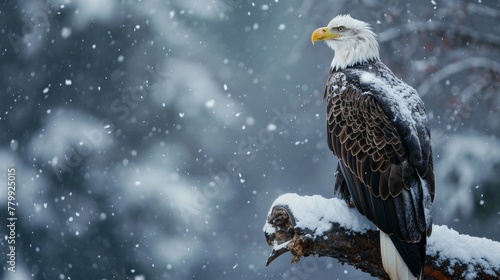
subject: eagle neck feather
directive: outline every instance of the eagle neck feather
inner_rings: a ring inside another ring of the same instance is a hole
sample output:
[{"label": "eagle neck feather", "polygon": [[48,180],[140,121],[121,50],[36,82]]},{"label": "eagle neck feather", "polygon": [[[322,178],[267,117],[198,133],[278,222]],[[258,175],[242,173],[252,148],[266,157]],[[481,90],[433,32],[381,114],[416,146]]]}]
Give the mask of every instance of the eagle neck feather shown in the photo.
[{"label": "eagle neck feather", "polygon": [[331,69],[337,70],[341,70],[351,66],[373,60],[379,60],[379,46],[374,33],[369,28],[360,32],[356,37],[333,42],[334,41],[327,41],[327,45],[334,50],[335,54],[331,64]]}]

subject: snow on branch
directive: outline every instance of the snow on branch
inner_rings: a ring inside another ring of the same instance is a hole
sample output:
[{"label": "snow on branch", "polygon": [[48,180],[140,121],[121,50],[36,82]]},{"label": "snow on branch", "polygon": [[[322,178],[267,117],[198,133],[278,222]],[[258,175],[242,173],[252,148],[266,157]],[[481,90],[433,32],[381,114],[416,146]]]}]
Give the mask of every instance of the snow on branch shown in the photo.
[{"label": "snow on branch", "polygon": [[412,22],[389,29],[379,33],[379,42],[382,43],[389,42],[397,38],[406,36],[420,32],[434,32],[438,35],[443,37],[450,38],[464,42],[475,43],[475,44],[489,46],[497,49],[500,45],[500,38],[492,34],[480,34],[469,28],[463,26],[457,27],[439,22]]},{"label": "snow on branch", "polygon": [[450,76],[460,72],[466,71],[470,71],[470,69],[479,68],[485,68],[491,71],[496,73],[500,73],[500,63],[496,62],[496,61],[481,57],[471,57],[449,64],[433,74],[430,78],[424,81],[419,87],[417,91],[419,92],[420,96],[424,96],[429,93],[432,87],[436,84],[446,79]]},{"label": "snow on branch", "polygon": [[[382,266],[380,255],[378,230],[364,217],[360,215],[356,209],[350,207],[345,201],[335,198],[327,199],[317,195],[313,196],[300,196],[296,194],[285,194],[276,199],[269,212],[264,228],[264,232],[268,243],[273,249],[266,265],[284,253],[291,252],[293,256],[292,263],[296,263],[303,257],[313,255],[337,258],[340,262],[349,264],[380,279],[389,279]],[[432,234],[428,241],[425,274],[425,279],[500,279],[500,243],[492,240],[460,234],[452,229],[445,226],[434,225]]]}]

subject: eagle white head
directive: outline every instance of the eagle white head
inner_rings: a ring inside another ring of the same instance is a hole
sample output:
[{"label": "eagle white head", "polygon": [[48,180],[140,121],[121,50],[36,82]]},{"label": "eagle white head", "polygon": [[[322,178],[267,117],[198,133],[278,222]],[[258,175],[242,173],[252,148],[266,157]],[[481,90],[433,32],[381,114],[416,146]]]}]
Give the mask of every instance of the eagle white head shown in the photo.
[{"label": "eagle white head", "polygon": [[338,15],[332,19],[326,27],[319,28],[314,31],[311,38],[313,45],[315,41],[325,41],[329,47],[333,49],[335,53],[331,65],[332,69],[340,70],[353,65],[371,60],[379,59],[379,49],[375,34],[368,23],[353,18],[349,15]]}]

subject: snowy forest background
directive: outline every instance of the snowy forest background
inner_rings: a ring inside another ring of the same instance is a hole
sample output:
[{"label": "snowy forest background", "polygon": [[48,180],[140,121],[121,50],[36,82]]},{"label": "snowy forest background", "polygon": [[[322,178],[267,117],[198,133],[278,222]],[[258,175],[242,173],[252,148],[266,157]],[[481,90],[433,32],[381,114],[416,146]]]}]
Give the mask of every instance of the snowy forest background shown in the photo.
[{"label": "snowy forest background", "polygon": [[326,146],[324,87],[333,53],[325,44],[310,45],[311,31],[327,24],[332,17],[343,12],[370,23],[379,35],[382,60],[400,77],[418,90],[426,104],[432,129],[437,191],[434,209],[435,221],[464,233],[500,241],[500,139],[500,1],[489,0],[380,1],[365,0],[349,1],[289,0],[257,1],[237,0],[19,0],[0,3],[0,173],[5,190],[0,192],[0,234],[6,237],[7,167],[17,167],[17,260],[15,273],[6,271],[6,240],[0,239],[1,262],[0,279],[226,279],[371,279],[368,275],[328,258],[308,258],[292,267],[288,253],[265,268],[264,263],[270,252],[261,229],[273,199],[286,192],[331,197],[336,160]]}]

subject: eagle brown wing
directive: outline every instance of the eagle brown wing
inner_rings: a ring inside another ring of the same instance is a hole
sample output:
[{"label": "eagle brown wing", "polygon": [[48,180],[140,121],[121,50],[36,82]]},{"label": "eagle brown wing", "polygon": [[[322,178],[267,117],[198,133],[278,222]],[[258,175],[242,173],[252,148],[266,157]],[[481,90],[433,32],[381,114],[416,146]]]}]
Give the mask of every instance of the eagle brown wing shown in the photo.
[{"label": "eagle brown wing", "polygon": [[355,85],[345,85],[341,88],[327,84],[326,94],[329,99],[327,113],[328,145],[333,152],[339,159],[339,170],[342,174],[344,183],[336,186],[342,194],[349,193],[351,199],[359,211],[386,233],[396,235],[399,239],[411,242],[418,242],[424,233],[430,234],[430,221],[426,220],[425,206],[426,192],[424,188],[428,188],[425,179],[432,179],[433,185],[432,159],[427,177],[422,179],[410,160],[411,151],[408,151],[396,128],[371,92],[364,92]]}]

